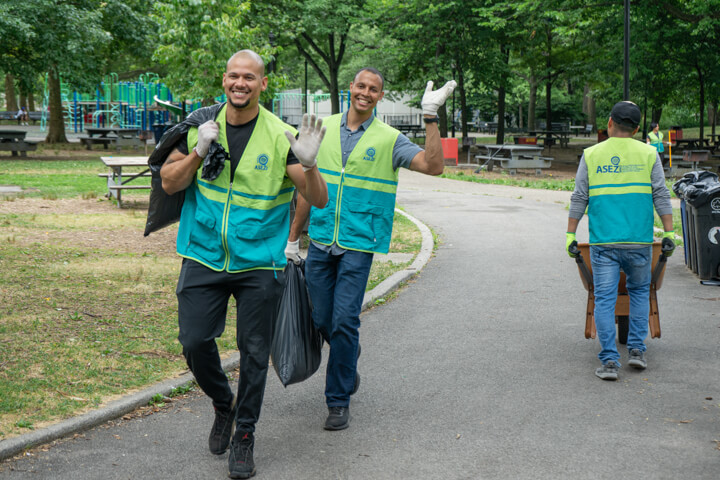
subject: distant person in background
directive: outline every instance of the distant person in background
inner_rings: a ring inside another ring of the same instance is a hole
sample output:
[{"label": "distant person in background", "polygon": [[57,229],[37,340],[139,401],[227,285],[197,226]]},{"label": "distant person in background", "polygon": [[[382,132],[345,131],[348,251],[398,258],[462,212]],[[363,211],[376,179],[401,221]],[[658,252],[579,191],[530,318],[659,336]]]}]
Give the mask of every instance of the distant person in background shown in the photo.
[{"label": "distant person in background", "polygon": [[29,125],[28,120],[29,122],[29,116],[26,107],[22,106],[16,115],[16,118],[18,122],[18,125]]},{"label": "distant person in background", "polygon": [[650,126],[651,127],[651,131],[648,135],[646,140],[647,144],[651,145],[657,149],[660,158],[663,166],[665,166],[665,162],[663,141],[663,133],[659,131],[659,126],[657,122],[652,122]]}]

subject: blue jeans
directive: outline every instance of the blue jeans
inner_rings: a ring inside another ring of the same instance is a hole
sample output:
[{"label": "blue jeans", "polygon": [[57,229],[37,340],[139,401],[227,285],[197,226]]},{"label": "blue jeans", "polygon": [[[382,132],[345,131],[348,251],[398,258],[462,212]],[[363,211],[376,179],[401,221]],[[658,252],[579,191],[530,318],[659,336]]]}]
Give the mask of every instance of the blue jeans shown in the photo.
[{"label": "blue jeans", "polygon": [[616,345],[615,308],[621,268],[626,274],[626,285],[630,301],[629,326],[627,344],[628,350],[637,349],[647,351],[643,340],[648,336],[649,308],[649,291],[651,276],[651,246],[629,249],[594,245],[589,248],[593,275],[595,299],[594,313],[597,333],[602,348],[598,356],[603,365],[612,360],[620,366],[619,355]]},{"label": "blue jeans", "polygon": [[330,347],[330,351],[326,373],[326,402],[328,407],[349,406],[351,393],[353,389],[356,375],[361,307],[372,262],[373,254],[348,250],[340,255],[333,255],[317,248],[311,242],[305,265],[306,282],[313,307],[313,321]]}]

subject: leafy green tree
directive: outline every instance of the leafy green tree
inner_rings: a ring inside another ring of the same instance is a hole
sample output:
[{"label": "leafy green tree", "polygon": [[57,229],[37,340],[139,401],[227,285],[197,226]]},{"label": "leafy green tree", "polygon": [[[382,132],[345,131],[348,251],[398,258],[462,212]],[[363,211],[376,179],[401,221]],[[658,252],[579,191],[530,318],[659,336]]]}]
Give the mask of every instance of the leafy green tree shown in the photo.
[{"label": "leafy green tree", "polygon": [[[250,25],[250,2],[231,0],[197,0],[190,2],[183,0],[166,0],[155,4],[154,20],[158,23],[159,46],[152,57],[166,67],[163,79],[177,97],[184,98],[202,98],[206,104],[212,103],[214,97],[222,94],[222,74],[225,70],[227,61],[236,51],[249,48],[262,56],[268,66],[272,63],[275,52],[266,36],[257,28]],[[261,100],[266,102],[283,83],[283,78],[270,74],[268,87]]]},{"label": "leafy green tree", "polygon": [[146,16],[147,5],[137,0],[77,0],[70,2],[59,0],[6,0],[0,7],[0,65],[0,69],[13,73],[46,72],[48,81],[50,118],[46,143],[68,142],[64,132],[63,109],[60,88],[61,79],[77,88],[92,88],[105,71],[109,58],[120,53],[115,49],[147,43],[146,38],[153,30]]},{"label": "leafy green tree", "polygon": [[247,17],[254,27],[272,36],[280,47],[293,47],[316,73],[330,93],[332,112],[339,113],[339,93],[340,89],[339,74],[344,61],[349,38],[352,29],[360,26],[368,21],[368,15],[363,7],[365,2],[361,0],[267,0],[250,2],[251,15]]}]

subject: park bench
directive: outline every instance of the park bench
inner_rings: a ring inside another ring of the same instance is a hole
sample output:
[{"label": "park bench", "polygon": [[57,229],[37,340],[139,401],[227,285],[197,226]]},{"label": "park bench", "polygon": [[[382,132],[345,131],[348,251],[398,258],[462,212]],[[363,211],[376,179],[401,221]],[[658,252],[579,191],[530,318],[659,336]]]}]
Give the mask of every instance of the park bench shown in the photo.
[{"label": "park bench", "polygon": [[28,113],[28,117],[31,122],[33,122],[33,126],[34,125],[39,121],[42,119],[42,112],[40,112],[32,111]]},{"label": "park bench", "polygon": [[581,132],[587,137],[589,137],[592,132],[593,128],[593,125],[591,124],[586,124],[584,130]]},{"label": "park bench", "polygon": [[108,149],[108,145],[114,145],[119,150],[120,147],[117,144],[117,137],[79,137],[79,141],[86,146],[87,150],[92,150],[92,145],[97,144],[102,144],[105,149]]},{"label": "park bench", "polygon": [[35,151],[37,148],[37,144],[40,141],[21,140],[23,141],[11,142],[0,142],[0,151],[11,151],[13,156],[18,156],[18,152],[20,152],[20,156],[26,157],[28,151]]}]

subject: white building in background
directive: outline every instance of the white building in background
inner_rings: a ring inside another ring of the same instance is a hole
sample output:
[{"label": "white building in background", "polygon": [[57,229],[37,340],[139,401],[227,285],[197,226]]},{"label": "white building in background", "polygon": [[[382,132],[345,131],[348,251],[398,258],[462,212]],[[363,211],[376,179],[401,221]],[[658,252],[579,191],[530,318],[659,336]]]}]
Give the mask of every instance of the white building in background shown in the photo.
[{"label": "white building in background", "polygon": [[[406,105],[413,99],[408,95],[403,95],[396,100],[392,100],[387,94],[376,106],[376,114],[380,120],[391,125],[422,125],[422,109]],[[275,97],[273,108],[273,112],[291,125],[297,125],[301,123],[305,99],[301,89],[286,90]],[[309,94],[307,99],[308,113],[315,114],[322,118],[330,116],[332,110],[329,94],[317,92],[313,94]],[[348,91],[344,91],[340,103],[341,112],[345,112],[349,107]]]}]

